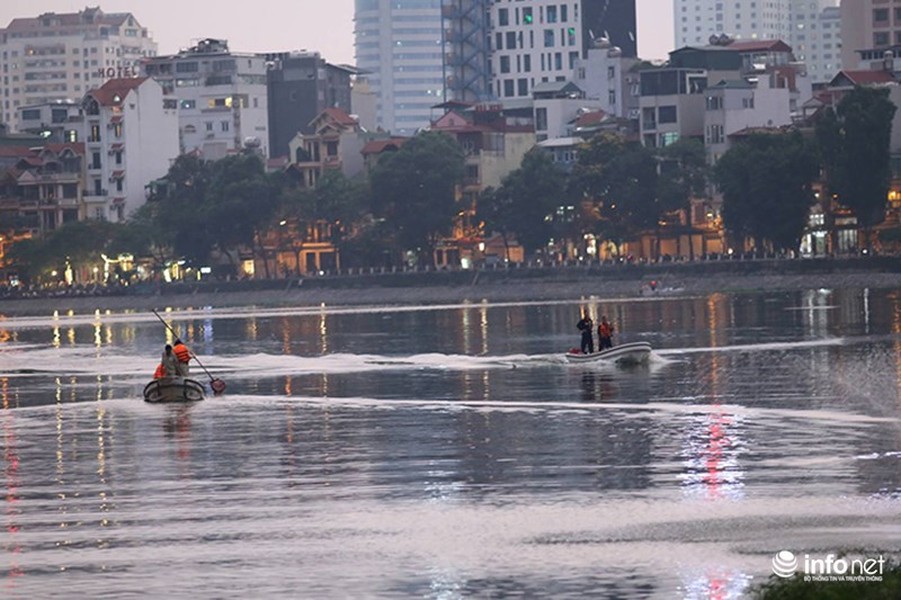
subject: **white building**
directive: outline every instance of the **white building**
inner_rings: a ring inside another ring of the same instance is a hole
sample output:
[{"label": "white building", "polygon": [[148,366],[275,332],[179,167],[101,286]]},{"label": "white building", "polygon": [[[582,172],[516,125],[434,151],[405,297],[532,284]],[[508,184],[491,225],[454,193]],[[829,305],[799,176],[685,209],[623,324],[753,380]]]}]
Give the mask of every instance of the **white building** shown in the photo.
[{"label": "white building", "polygon": [[631,69],[640,61],[636,58],[624,56],[621,50],[605,40],[599,40],[587,53],[587,58],[577,60],[572,76],[572,82],[585,92],[586,98],[600,101],[600,108],[606,113],[622,118],[638,119],[639,75]]},{"label": "white building", "polygon": [[561,82],[549,82],[536,85],[533,89],[533,104],[536,142],[542,142],[549,139],[572,136],[572,124],[582,114],[601,110],[601,101],[588,99],[582,90],[575,83],[563,81]]},{"label": "white building", "polygon": [[76,13],[45,13],[36,17],[13,19],[4,29],[0,29],[0,69],[2,73],[0,84],[0,122],[7,122],[15,132],[18,128],[16,109],[21,106],[38,105],[58,100],[78,100],[88,91],[98,87],[111,78],[137,75],[141,59],[156,54],[157,46],[145,28],[141,26],[131,13],[105,13],[98,8],[87,8]]},{"label": "white building", "polygon": [[540,83],[564,81],[570,78],[580,57],[583,43],[578,8],[581,3],[561,3],[555,0],[534,0],[527,3],[496,2],[490,6],[491,38],[491,56],[493,91],[497,99],[526,98],[531,96],[532,88]]},{"label": "white building", "polygon": [[673,0],[675,44],[676,48],[707,43],[714,36],[727,35],[737,40],[755,40],[780,39],[791,45],[798,60],[806,63],[815,82],[826,82],[841,69],[841,38],[836,11],[840,0]]},{"label": "white building", "polygon": [[177,100],[165,95],[161,86],[150,78],[123,78],[109,80],[101,87],[86,94],[82,102],[83,118],[79,140],[85,143],[86,175],[84,198],[86,218],[119,222],[124,221],[146,201],[145,188],[149,183],[166,175],[171,162],[179,153]]},{"label": "white building", "polygon": [[365,76],[371,91],[377,97],[376,114],[376,127],[400,135],[409,135],[429,126],[432,116],[432,107],[444,100],[441,0],[421,0],[402,2],[395,0],[369,0],[356,2],[355,19],[355,46],[357,67]]},{"label": "white building", "polygon": [[704,140],[710,164],[715,164],[729,148],[729,136],[743,130],[759,128],[775,128],[792,124],[790,105],[791,90],[787,87],[773,87],[771,78],[764,77],[755,84],[741,79],[721,82],[707,89],[705,93]]},{"label": "white building", "polygon": [[248,146],[259,147],[264,156],[268,156],[268,103],[266,58],[260,55],[231,53],[225,40],[205,39],[195,46],[174,55],[156,57],[148,60],[143,65],[144,73],[158,82],[167,94],[177,97],[181,148],[182,153],[198,152],[206,159],[215,160]]}]

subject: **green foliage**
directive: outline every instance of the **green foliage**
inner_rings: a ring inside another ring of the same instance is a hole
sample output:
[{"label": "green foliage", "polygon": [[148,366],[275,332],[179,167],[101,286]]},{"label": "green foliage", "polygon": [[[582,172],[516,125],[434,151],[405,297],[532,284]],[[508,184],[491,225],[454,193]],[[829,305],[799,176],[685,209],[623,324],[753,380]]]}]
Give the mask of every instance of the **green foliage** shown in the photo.
[{"label": "green foliage", "polygon": [[760,248],[764,247],[766,241],[771,242],[775,249],[796,249],[806,224],[809,208],[813,201],[812,182],[819,172],[814,153],[798,132],[789,134],[754,134],[731,148],[718,162],[715,169],[716,181],[724,196],[723,213],[725,225],[734,234],[753,237]]},{"label": "green foliage", "polygon": [[79,221],[66,224],[43,238],[21,241],[12,246],[8,256],[11,266],[16,269],[23,280],[30,281],[46,277],[51,270],[62,271],[68,262],[73,268],[89,267],[98,263],[101,259],[101,254],[116,255],[127,238],[127,226],[120,224],[116,224],[103,221]]},{"label": "green foliage", "polygon": [[661,210],[670,211],[688,208],[691,197],[701,197],[705,195],[709,170],[706,160],[706,151],[702,141],[691,138],[680,138],[679,140],[658,150],[659,171],[658,192]]},{"label": "green foliage", "polygon": [[830,108],[817,124],[817,139],[830,190],[839,197],[839,201],[853,211],[862,227],[868,229],[884,220],[887,195],[891,177],[890,154],[891,125],[897,108],[889,98],[889,90],[884,88],[856,87],[842,99],[834,113]]},{"label": "green foliage", "polygon": [[544,247],[554,233],[554,214],[557,208],[566,203],[566,176],[553,162],[551,157],[544,149],[536,148],[525,154],[520,167],[505,177],[499,189],[488,189],[481,197],[478,204],[478,218],[484,222],[486,230],[498,232],[506,236],[512,233],[527,252],[533,252]]},{"label": "green foliage", "polygon": [[602,133],[595,136],[580,148],[578,163],[573,170],[571,184],[575,192],[598,203],[601,220],[600,228],[602,236],[619,242],[643,229],[655,227],[663,208],[658,197],[658,181],[657,162],[652,152],[636,142],[630,142],[613,133]]},{"label": "green foliage", "polygon": [[462,182],[464,174],[464,156],[462,150],[454,139],[441,133],[426,132],[411,139],[396,152],[383,157],[371,174],[372,206],[377,217],[384,218],[387,225],[396,231],[398,241],[404,249],[425,251],[420,254],[420,261],[432,256],[431,251],[439,238],[450,233],[457,210],[455,191],[458,184]]}]

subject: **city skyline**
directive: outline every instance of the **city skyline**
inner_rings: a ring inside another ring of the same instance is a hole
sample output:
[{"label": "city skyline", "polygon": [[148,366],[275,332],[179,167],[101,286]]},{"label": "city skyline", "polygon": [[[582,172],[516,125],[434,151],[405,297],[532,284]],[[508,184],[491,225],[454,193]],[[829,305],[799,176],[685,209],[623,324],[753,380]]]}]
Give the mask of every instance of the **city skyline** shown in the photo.
[{"label": "city skyline", "polygon": [[[7,0],[0,4],[0,27],[5,28],[14,18],[32,18],[47,12],[74,13],[84,9],[86,5],[98,6],[105,12],[131,12],[157,43],[160,55],[173,54],[201,39],[214,38],[227,40],[231,49],[238,52],[265,52],[303,50],[318,51],[324,59],[335,64],[354,64],[354,0],[304,0],[304,14],[292,0],[272,0],[265,11],[244,11],[209,0],[193,0],[189,3],[172,0],[158,0],[151,5],[137,0],[112,0],[88,2],[80,0]],[[639,56],[648,60],[665,59],[673,45],[672,0],[637,0]],[[282,14],[308,16],[295,21],[277,17]]]}]

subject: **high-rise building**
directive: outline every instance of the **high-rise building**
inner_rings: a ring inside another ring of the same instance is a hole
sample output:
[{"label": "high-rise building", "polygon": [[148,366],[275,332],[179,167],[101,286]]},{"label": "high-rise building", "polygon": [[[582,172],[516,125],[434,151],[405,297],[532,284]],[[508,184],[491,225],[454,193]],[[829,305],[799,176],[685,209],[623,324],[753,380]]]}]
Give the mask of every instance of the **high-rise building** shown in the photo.
[{"label": "high-rise building", "polygon": [[[826,82],[841,69],[841,32],[837,27],[835,10],[841,0],[739,0],[735,1],[713,0],[674,0],[674,28],[676,48],[706,45],[712,37],[727,36],[737,40],[782,40],[793,48],[797,60],[806,64],[815,81]],[[844,4],[854,4],[857,12],[858,2]]]},{"label": "high-rise building", "polygon": [[16,109],[21,106],[38,105],[59,100],[80,100],[87,91],[100,87],[106,80],[138,75],[140,61],[146,57],[156,55],[157,47],[146,28],[142,27],[131,13],[105,13],[98,8],[86,8],[76,13],[45,13],[35,17],[13,19],[4,29],[0,29],[0,67],[3,76],[0,85],[0,122],[7,122],[15,132],[17,128]]},{"label": "high-rise building", "polygon": [[268,156],[269,135],[268,123],[267,61],[265,55],[232,53],[225,40],[205,39],[190,48],[173,55],[155,57],[147,60],[143,66],[145,74],[160,83],[165,93],[177,96],[179,108],[179,126],[182,152],[199,152],[207,159],[214,160],[222,158],[231,152],[248,147],[258,148],[264,156]]},{"label": "high-rise building", "polygon": [[532,88],[539,84],[570,79],[577,61],[603,40],[616,47],[622,56],[634,57],[637,53],[635,0],[582,0],[563,2],[559,0],[446,0],[443,12],[445,27],[446,66],[450,96],[455,100],[480,101],[496,98],[501,100],[530,97]]},{"label": "high-rise building", "polygon": [[887,0],[846,0],[841,3],[842,59],[845,69],[858,69],[861,61],[860,51],[873,50],[887,50],[891,47],[901,45],[901,2],[894,0],[891,3]]},{"label": "high-rise building", "polygon": [[429,125],[432,114],[432,107],[444,100],[443,43],[441,8],[442,0],[355,0],[355,46],[357,67],[365,75],[371,90],[377,98],[376,123],[378,127],[396,134],[412,134],[418,129]]}]

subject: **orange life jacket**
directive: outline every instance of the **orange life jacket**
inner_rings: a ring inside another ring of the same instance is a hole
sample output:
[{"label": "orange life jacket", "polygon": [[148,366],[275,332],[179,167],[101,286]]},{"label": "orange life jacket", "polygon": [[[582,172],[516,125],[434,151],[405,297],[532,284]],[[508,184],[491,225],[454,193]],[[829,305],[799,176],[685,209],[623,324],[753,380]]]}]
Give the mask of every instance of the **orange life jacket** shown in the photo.
[{"label": "orange life jacket", "polygon": [[184,363],[188,363],[190,359],[190,352],[187,347],[183,344],[179,344],[173,347],[173,351],[178,361]]},{"label": "orange life jacket", "polygon": [[610,337],[612,334],[612,328],[609,323],[601,322],[598,326],[598,335],[601,337]]},{"label": "orange life jacket", "polygon": [[164,365],[161,362],[157,367],[154,374],[153,379],[160,379],[166,377],[167,375]]}]

